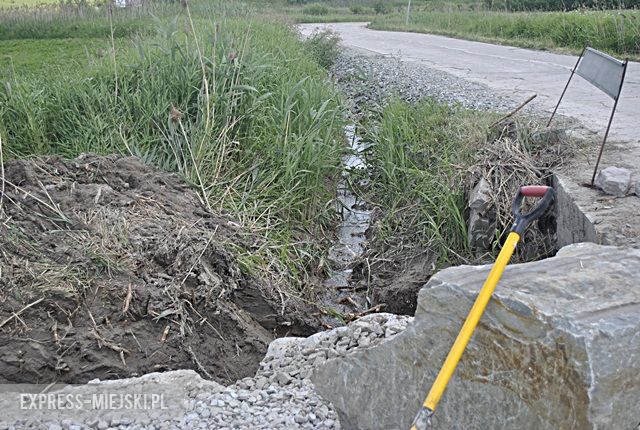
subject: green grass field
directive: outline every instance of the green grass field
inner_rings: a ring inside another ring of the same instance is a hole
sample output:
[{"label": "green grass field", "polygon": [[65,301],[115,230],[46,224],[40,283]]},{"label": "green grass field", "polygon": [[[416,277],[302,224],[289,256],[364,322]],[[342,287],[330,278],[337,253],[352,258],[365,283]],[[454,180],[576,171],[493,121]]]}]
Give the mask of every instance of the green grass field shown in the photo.
[{"label": "green grass field", "polygon": [[23,79],[27,76],[41,76],[45,74],[49,77],[57,77],[71,69],[78,70],[93,64],[109,60],[105,56],[110,48],[108,40],[98,38],[78,39],[39,39],[33,40],[29,39],[7,40],[0,42],[0,80],[11,80],[20,75]]},{"label": "green grass field", "polygon": [[29,8],[38,6],[43,5],[56,3],[56,0],[0,0],[0,9],[15,8],[29,7]]},{"label": "green grass field", "polygon": [[515,13],[499,12],[419,12],[412,14],[410,25],[405,25],[405,14],[392,14],[376,17],[371,24],[373,29],[407,31],[439,34],[469,39],[493,42],[538,49],[567,49],[573,52],[579,52],[584,46],[588,45],[614,55],[640,58],[640,12],[631,10],[619,11],[530,12]]}]

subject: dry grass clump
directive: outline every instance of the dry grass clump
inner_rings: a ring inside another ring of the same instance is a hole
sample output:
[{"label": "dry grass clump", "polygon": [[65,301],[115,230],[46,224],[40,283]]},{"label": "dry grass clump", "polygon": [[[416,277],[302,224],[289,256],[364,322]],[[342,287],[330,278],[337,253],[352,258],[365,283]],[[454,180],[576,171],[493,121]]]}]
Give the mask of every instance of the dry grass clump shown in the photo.
[{"label": "dry grass clump", "polygon": [[[561,131],[552,129],[545,129],[537,120],[523,120],[511,120],[499,124],[493,130],[489,130],[486,141],[480,145],[470,167],[466,186],[467,194],[480,179],[484,178],[491,187],[493,204],[496,216],[496,239],[494,249],[498,247],[513,221],[512,208],[513,199],[522,185],[548,185],[550,181],[551,169],[562,164],[564,156],[573,147]],[[539,228],[528,228],[525,238],[529,251],[523,256],[521,252],[520,258],[528,260],[544,257],[554,250],[552,245],[553,241],[547,230],[547,220],[543,219]],[[522,209],[523,213],[531,209],[536,203],[524,201]]]}]

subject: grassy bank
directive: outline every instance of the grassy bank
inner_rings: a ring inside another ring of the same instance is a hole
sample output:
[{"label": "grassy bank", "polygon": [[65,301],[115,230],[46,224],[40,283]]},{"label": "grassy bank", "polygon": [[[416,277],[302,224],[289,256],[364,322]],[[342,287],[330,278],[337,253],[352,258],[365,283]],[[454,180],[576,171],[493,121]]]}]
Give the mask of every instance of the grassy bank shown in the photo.
[{"label": "grassy bank", "polygon": [[[544,183],[548,170],[554,167],[569,150],[569,142],[547,138],[543,125],[528,119],[493,124],[498,115],[439,104],[428,98],[413,105],[396,99],[384,107],[381,117],[365,136],[370,143],[367,156],[371,171],[371,180],[359,192],[380,209],[372,246],[378,252],[372,259],[371,267],[382,266],[394,276],[417,256],[433,263],[431,270],[454,265],[492,261],[499,250],[512,221],[511,204],[519,186],[530,183],[535,184]],[[490,184],[492,201],[496,212],[493,239],[490,249],[480,250],[471,248],[467,221],[469,217],[468,198],[471,190],[482,178]],[[526,234],[526,251],[520,250],[514,259],[524,262],[544,257],[553,252],[547,232],[531,227]]]},{"label": "grassy bank", "polygon": [[[46,17],[25,14],[19,19],[11,15],[0,37],[0,55],[12,58],[0,68],[0,131],[5,159],[50,154],[74,157],[83,152],[131,154],[166,170],[178,172],[193,184],[213,210],[229,212],[245,229],[261,236],[250,251],[239,250],[245,269],[282,278],[285,283],[301,284],[322,254],[322,237],[335,221],[332,202],[340,169],[342,114],[340,98],[326,79],[326,73],[288,27],[248,17],[245,7],[226,2],[194,3],[186,10],[178,4],[155,10],[134,10],[131,16],[113,16],[110,23],[108,9],[48,11]],[[67,61],[60,61],[57,74],[50,73],[48,57],[37,66],[38,51],[59,46]],[[73,39],[59,38],[61,30],[48,22],[64,21],[67,28],[80,28]],[[125,29],[112,38],[111,25]],[[76,48],[97,43],[100,49]],[[60,47],[70,39],[74,49]]]},{"label": "grassy bank", "polygon": [[458,255],[469,256],[468,238],[464,212],[466,208],[465,191],[466,169],[472,162],[476,143],[484,137],[490,115],[450,107],[428,100],[423,101],[414,106],[397,100],[385,106],[379,126],[374,128],[368,137],[374,144],[370,147],[371,164],[374,174],[371,191],[373,200],[380,203],[385,214],[378,240],[418,245],[436,255],[440,266],[459,261]]},{"label": "grassy bank", "polygon": [[381,30],[392,30],[433,33],[475,40],[495,42],[524,47],[540,49],[554,49],[563,48],[578,53],[586,44],[614,55],[640,58],[640,12],[632,10],[623,11],[591,11],[518,13],[496,12],[417,12],[412,15],[410,24],[405,26],[405,15],[397,13],[376,17],[370,27]]}]

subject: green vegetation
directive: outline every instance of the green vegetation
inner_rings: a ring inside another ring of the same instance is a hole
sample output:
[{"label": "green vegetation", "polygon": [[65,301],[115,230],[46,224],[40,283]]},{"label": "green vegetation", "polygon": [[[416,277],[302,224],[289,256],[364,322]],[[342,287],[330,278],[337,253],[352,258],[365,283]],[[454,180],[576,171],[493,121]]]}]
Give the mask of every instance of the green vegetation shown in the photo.
[{"label": "green vegetation", "polygon": [[323,32],[316,32],[310,35],[305,44],[310,53],[320,65],[326,68],[330,67],[338,56],[340,37],[331,31],[325,31]]},{"label": "green vegetation", "polygon": [[488,41],[526,47],[547,49],[566,48],[579,52],[584,46],[588,45],[615,55],[637,58],[640,54],[640,11],[575,11],[574,12],[526,13],[486,12],[419,12],[412,14],[410,24],[405,26],[405,16],[401,14],[393,14],[375,18],[370,27],[382,30],[396,30],[431,33],[484,41]]},{"label": "green vegetation", "polygon": [[43,76],[43,72],[53,76],[58,76],[66,70],[84,68],[87,64],[109,61],[105,56],[109,49],[110,44],[107,40],[99,38],[88,38],[86,39],[16,39],[0,41],[0,79],[11,82],[18,76],[25,77],[29,75]]},{"label": "green vegetation", "polygon": [[615,9],[634,9],[640,7],[640,0],[626,0],[622,1],[616,0],[565,0],[561,1],[553,0],[483,0],[483,5],[487,10],[510,11],[566,11],[590,9],[598,10]]},{"label": "green vegetation", "polygon": [[[436,269],[458,264],[486,262],[492,260],[500,249],[512,220],[511,207],[513,197],[521,184],[543,182],[548,172],[560,163],[571,150],[570,142],[547,137],[540,133],[546,126],[530,119],[496,122],[497,114],[447,106],[428,99],[412,105],[396,100],[384,107],[380,118],[369,125],[365,138],[370,143],[367,154],[372,174],[358,192],[381,209],[372,246],[380,254],[372,259],[384,265],[386,261],[401,265],[414,256],[426,254]],[[492,250],[484,254],[470,248],[467,227],[469,193],[481,178],[487,180],[491,187],[496,208],[496,222]],[[526,234],[527,251],[519,250],[515,257],[519,262],[548,256],[553,250],[546,232],[536,229],[529,229]]]},{"label": "green vegetation", "polygon": [[431,250],[438,256],[440,265],[457,261],[457,255],[468,254],[467,230],[464,213],[466,205],[465,194],[465,170],[472,161],[472,155],[476,149],[474,144],[486,131],[490,116],[438,104],[434,101],[424,100],[415,106],[399,101],[391,102],[384,110],[380,124],[367,138],[374,142],[370,150],[370,162],[375,175],[372,179],[372,199],[381,204],[385,217],[380,239],[392,242],[404,237],[407,243],[417,242],[425,249]]},{"label": "green vegetation", "polygon": [[[184,10],[179,4],[135,9],[113,12],[113,37],[107,8],[80,7],[48,8],[44,17],[36,13],[3,15],[0,36],[0,105],[0,131],[5,159],[47,154],[73,157],[84,152],[130,154],[170,171],[178,172],[194,185],[212,210],[229,212],[246,230],[262,236],[257,241],[253,235],[251,252],[238,249],[244,268],[261,273],[271,273],[290,285],[301,282],[321,256],[324,233],[334,225],[333,197],[341,168],[342,140],[342,108],[339,96],[327,82],[326,74],[306,47],[288,27],[247,16],[246,7],[227,2],[194,3]],[[52,58],[59,72],[53,75],[49,66]],[[64,39],[76,29],[77,38]],[[49,49],[47,56],[41,59],[40,54]],[[65,24],[58,28],[51,21]]]},{"label": "green vegetation", "polygon": [[[342,22],[370,21],[375,18],[376,14],[384,13],[399,12],[406,9],[406,0],[387,0],[382,2],[378,0],[272,0],[262,1],[252,0],[251,5],[272,19],[281,20],[297,23]],[[427,0],[412,0],[418,4],[428,5]]]},{"label": "green vegetation", "polygon": [[596,0],[559,2],[555,0],[467,0],[445,1],[412,0],[410,25],[405,25],[407,1],[391,0],[304,0],[298,1],[272,0],[266,6],[263,1],[259,7],[270,9],[273,17],[284,17],[297,23],[359,21],[371,21],[373,29],[431,33],[482,41],[539,49],[568,50],[577,54],[586,45],[620,56],[628,56],[633,59],[640,58],[640,12],[634,9],[640,7],[640,0],[630,0],[622,2],[610,0]]},{"label": "green vegetation", "polygon": [[57,2],[54,0],[0,0],[0,9],[16,8],[25,7],[34,7],[46,4],[51,4]]}]

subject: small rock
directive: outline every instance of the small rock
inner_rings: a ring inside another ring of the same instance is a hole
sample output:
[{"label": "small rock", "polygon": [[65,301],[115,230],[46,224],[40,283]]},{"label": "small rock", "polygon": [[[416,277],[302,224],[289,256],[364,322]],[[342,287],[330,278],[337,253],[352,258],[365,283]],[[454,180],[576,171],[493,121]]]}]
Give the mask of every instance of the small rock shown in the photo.
[{"label": "small rock", "polygon": [[307,416],[303,413],[300,413],[296,415],[294,419],[296,423],[301,424],[307,423],[308,421],[308,420]]},{"label": "small rock", "polygon": [[371,343],[371,342],[370,338],[366,337],[361,337],[358,342],[358,346],[364,348],[364,347],[368,347]]},{"label": "small rock", "polygon": [[595,185],[607,194],[618,196],[625,196],[629,188],[631,179],[631,173],[628,169],[612,166],[600,171],[595,181]]},{"label": "small rock", "polygon": [[280,385],[286,385],[290,383],[292,379],[288,374],[282,372],[278,372],[275,377],[276,382]]},{"label": "small rock", "polygon": [[267,387],[269,383],[268,379],[263,377],[259,377],[255,382],[255,385],[254,385],[256,389],[261,390]]},{"label": "small rock", "polygon": [[493,192],[491,187],[487,181],[482,177],[471,192],[469,198],[469,202],[468,204],[469,208],[481,214],[483,214],[492,206],[493,202],[493,197],[492,199]]}]

